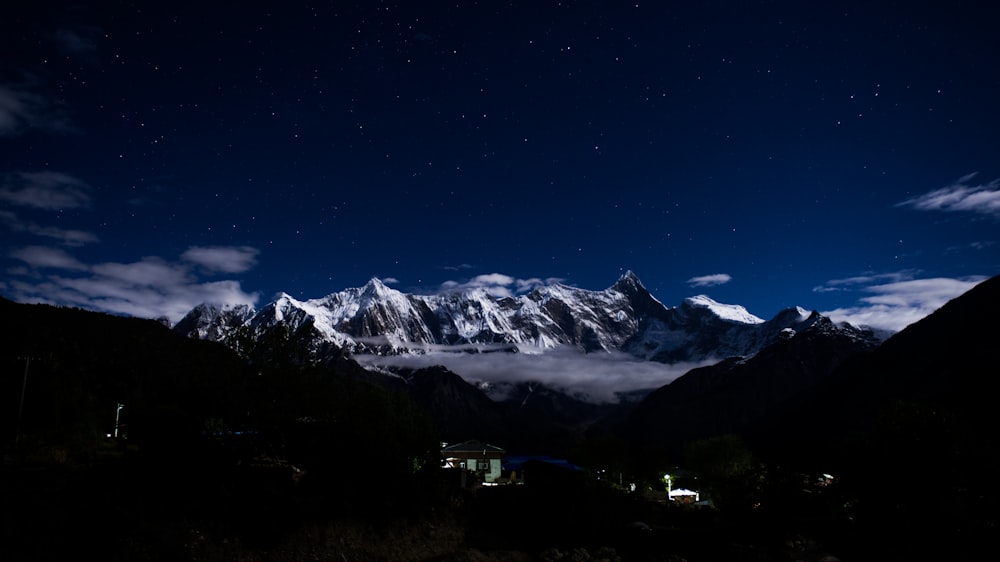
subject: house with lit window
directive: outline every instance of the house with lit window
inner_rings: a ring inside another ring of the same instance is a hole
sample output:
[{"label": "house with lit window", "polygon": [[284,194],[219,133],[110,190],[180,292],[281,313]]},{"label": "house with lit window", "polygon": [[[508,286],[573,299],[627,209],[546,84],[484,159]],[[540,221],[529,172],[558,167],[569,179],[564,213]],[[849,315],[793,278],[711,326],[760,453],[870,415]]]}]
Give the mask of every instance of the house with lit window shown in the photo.
[{"label": "house with lit window", "polygon": [[499,447],[478,441],[472,440],[465,442],[443,446],[441,451],[445,468],[462,470],[462,484],[468,483],[466,474],[475,474],[475,483],[489,485],[495,485],[501,480],[502,459],[506,451]]}]

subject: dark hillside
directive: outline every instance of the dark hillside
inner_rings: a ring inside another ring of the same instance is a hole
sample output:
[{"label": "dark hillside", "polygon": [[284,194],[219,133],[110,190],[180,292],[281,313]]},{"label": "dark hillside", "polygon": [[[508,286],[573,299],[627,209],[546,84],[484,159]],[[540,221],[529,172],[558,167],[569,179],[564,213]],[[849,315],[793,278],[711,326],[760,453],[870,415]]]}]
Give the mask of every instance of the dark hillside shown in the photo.
[{"label": "dark hillside", "polygon": [[[193,527],[207,540],[230,540],[260,546],[275,544],[310,521],[356,516],[374,522],[429,507],[437,490],[438,440],[425,413],[403,393],[387,391],[357,378],[359,367],[304,367],[287,364],[250,365],[223,345],[185,338],[157,322],[40,305],[22,305],[0,299],[0,317],[6,329],[0,351],[3,443],[0,560],[49,560],[92,550],[122,560],[183,558]],[[119,439],[112,437],[120,404]]]},{"label": "dark hillside", "polygon": [[983,282],[930,315],[890,338],[875,351],[846,365],[789,408],[777,410],[753,429],[753,433],[783,449],[820,453],[830,447],[844,447],[861,433],[872,431],[888,420],[884,418],[901,408],[915,408],[963,420],[971,429],[989,429],[994,405],[993,380],[998,376],[997,363],[1000,355],[1000,280],[1000,275]]},{"label": "dark hillside", "polygon": [[802,400],[774,412],[748,431],[749,440],[774,463],[809,467],[841,474],[845,501],[855,505],[858,525],[883,539],[899,540],[901,553],[959,559],[991,541],[997,525],[1000,491],[996,475],[1000,469],[1000,444],[995,435],[996,387],[1000,326],[1000,277],[993,277],[946,304],[937,311],[892,337],[876,350],[844,366]]},{"label": "dark hillside", "polygon": [[[99,438],[114,430],[116,417],[124,424],[133,443],[142,442],[168,425],[177,430],[201,431],[204,419],[215,418],[237,426],[246,414],[245,404],[238,403],[247,396],[250,378],[243,362],[234,353],[221,345],[182,338],[158,322],[41,305],[23,305],[0,299],[0,321],[5,326],[1,354],[5,437],[14,435],[16,426],[20,428],[19,445],[21,455],[53,456],[69,461],[81,461],[93,454]],[[116,405],[124,404],[119,418]]]},{"label": "dark hillside", "polygon": [[693,441],[726,434],[740,434],[770,412],[816,387],[840,366],[852,358],[871,351],[878,343],[864,332],[838,329],[827,319],[823,319],[792,337],[779,340],[748,359],[734,357],[713,365],[694,369],[647,396],[614,430],[618,436],[631,442],[636,453],[648,465],[668,466],[679,461],[685,447]]}]

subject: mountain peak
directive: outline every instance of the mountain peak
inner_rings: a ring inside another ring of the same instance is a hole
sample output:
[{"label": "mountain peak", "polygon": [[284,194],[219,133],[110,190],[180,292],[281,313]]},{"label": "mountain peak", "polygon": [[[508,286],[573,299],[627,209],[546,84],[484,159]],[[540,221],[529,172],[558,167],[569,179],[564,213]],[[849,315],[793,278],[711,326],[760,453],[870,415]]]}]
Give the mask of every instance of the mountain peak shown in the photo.
[{"label": "mountain peak", "polygon": [[637,313],[645,315],[648,314],[656,314],[664,309],[662,303],[652,296],[632,270],[626,271],[610,289],[626,296],[631,302]]},{"label": "mountain peak", "polygon": [[619,279],[619,281],[629,281],[639,283],[639,280],[636,274],[631,270],[627,270]]},{"label": "mountain peak", "polygon": [[811,319],[815,320],[819,316],[817,312],[807,310],[799,306],[791,306],[781,310],[772,318],[771,323],[798,324]]},{"label": "mountain peak", "polygon": [[644,287],[636,274],[631,269],[622,274],[611,288],[625,294],[629,294],[632,293],[638,289],[643,289]]},{"label": "mountain peak", "polygon": [[228,326],[241,324],[256,314],[256,310],[248,304],[228,304],[205,302],[195,307],[171,328],[189,337],[196,337],[200,339],[211,339],[216,340],[223,339],[228,332]]},{"label": "mountain peak", "polygon": [[395,298],[403,296],[400,292],[388,286],[376,277],[372,277],[360,290],[361,294],[369,297],[370,298],[379,298],[383,299],[388,298]]}]

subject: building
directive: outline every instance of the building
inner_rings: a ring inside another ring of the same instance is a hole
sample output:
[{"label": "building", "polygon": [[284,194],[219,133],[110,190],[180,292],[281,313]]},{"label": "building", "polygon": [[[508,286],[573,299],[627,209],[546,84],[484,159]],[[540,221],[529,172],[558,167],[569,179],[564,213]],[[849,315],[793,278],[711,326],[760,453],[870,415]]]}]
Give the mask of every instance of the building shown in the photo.
[{"label": "building", "polygon": [[499,447],[473,440],[451,445],[444,445],[441,450],[445,468],[461,469],[464,471],[462,481],[467,484],[466,474],[471,473],[476,477],[475,483],[493,485],[501,480],[502,459],[506,451]]}]

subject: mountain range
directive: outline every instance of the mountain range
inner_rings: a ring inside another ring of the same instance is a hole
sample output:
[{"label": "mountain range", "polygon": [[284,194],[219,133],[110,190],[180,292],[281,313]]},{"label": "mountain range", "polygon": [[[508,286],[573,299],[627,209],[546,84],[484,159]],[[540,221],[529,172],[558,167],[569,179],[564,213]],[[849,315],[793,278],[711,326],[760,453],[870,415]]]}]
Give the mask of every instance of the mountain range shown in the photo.
[{"label": "mountain range", "polygon": [[721,304],[702,294],[684,299],[679,306],[668,307],[652,296],[631,270],[606,290],[593,291],[557,284],[540,287],[524,295],[496,297],[482,288],[431,295],[405,294],[374,278],[362,287],[343,290],[318,299],[298,300],[284,293],[258,310],[246,306],[228,307],[206,304],[196,307],[173,327],[186,336],[222,342],[236,349],[280,332],[304,362],[322,363],[345,354],[385,356],[416,355],[440,352],[480,353],[499,352],[538,354],[566,348],[582,353],[623,353],[635,360],[672,364],[713,362],[730,357],[748,357],[821,321],[830,329],[869,343],[879,341],[876,332],[847,325],[835,325],[818,313],[795,307],[783,310],[769,320],[758,318],[741,306]]},{"label": "mountain range", "polygon": [[[442,435],[452,440],[475,436],[533,450],[568,449],[582,441],[587,433],[620,422],[634,435],[648,439],[691,438],[727,429],[737,430],[757,416],[818,382],[852,355],[873,349],[882,340],[875,331],[837,323],[816,312],[793,306],[764,321],[741,306],[719,303],[704,295],[691,296],[674,307],[663,305],[630,270],[605,290],[588,290],[557,284],[540,287],[524,295],[497,297],[480,288],[425,296],[402,293],[374,278],[362,287],[343,290],[318,299],[298,300],[283,293],[260,309],[199,305],[174,326],[174,331],[187,337],[222,342],[253,361],[268,362],[272,353],[301,364],[326,365],[357,359],[367,366],[373,383],[405,391],[431,412]],[[680,367],[669,379],[642,379],[637,372],[643,364]],[[702,367],[664,387],[690,366]],[[760,364],[758,376],[736,375]],[[558,357],[564,366],[547,366],[550,357]],[[781,357],[785,365],[776,369],[770,357]],[[556,377],[550,370],[563,368],[568,372]],[[594,387],[612,389],[599,395]],[[514,378],[503,371],[519,371]]]}]

